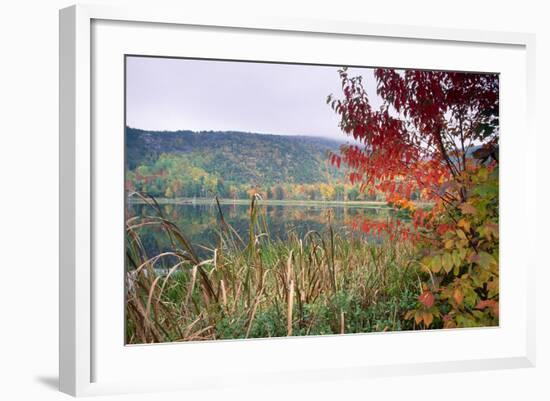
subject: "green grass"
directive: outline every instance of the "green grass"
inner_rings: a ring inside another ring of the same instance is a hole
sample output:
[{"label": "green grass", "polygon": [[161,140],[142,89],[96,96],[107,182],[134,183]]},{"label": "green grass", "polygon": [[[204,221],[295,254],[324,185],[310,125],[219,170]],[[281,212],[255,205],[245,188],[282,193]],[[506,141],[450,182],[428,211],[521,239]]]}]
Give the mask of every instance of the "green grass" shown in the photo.
[{"label": "green grass", "polygon": [[[310,231],[302,237],[290,232],[286,241],[270,239],[263,207],[254,198],[251,203],[248,236],[241,238],[225,220],[219,207],[219,243],[208,251],[208,257],[201,259],[186,238],[183,227],[178,227],[164,217],[156,200],[139,195],[140,200],[152,206],[149,216],[129,218],[127,222],[127,250],[126,343],[140,343],[314,335],[406,330],[413,329],[412,321],[403,320],[404,313],[415,306],[418,293],[418,276],[414,261],[414,248],[406,242],[368,242],[363,238],[347,238],[335,233],[329,225],[322,232]],[[140,239],[140,229],[152,225],[158,226],[171,244],[170,250],[159,255],[147,255]]]}]

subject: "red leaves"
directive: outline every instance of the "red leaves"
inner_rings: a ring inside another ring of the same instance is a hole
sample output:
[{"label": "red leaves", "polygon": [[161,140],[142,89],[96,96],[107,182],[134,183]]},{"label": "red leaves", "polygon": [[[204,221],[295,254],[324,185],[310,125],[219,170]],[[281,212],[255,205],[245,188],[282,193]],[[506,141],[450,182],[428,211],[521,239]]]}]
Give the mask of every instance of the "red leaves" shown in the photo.
[{"label": "red leaves", "polygon": [[[379,68],[374,71],[378,94],[383,104],[375,109],[366,92],[362,76],[349,76],[346,68],[340,71],[343,98],[336,100],[329,97],[330,106],[339,115],[341,130],[361,144],[342,146],[339,155],[330,156],[330,164],[340,167],[343,163],[348,169],[347,174],[351,184],[359,183],[361,191],[377,191],[385,194],[387,202],[395,208],[412,214],[412,223],[410,228],[395,227],[391,222],[384,226],[370,222],[358,222],[357,227],[371,235],[380,235],[383,231],[391,238],[412,239],[432,242],[457,227],[437,220],[437,213],[441,211],[444,204],[463,199],[464,194],[458,187],[463,184],[460,179],[473,162],[463,159],[463,149],[475,144],[491,143],[495,137],[482,136],[472,128],[480,125],[497,127],[495,132],[498,136],[498,78],[496,74],[482,74],[436,71],[402,70]],[[428,213],[419,209],[412,203],[412,199],[432,202],[433,208]],[[471,214],[475,212],[470,206],[464,206],[462,214]],[[425,228],[436,232],[436,236],[425,236]]]},{"label": "red leaves", "polygon": [[377,235],[381,235],[383,231],[384,231],[388,230],[389,226],[389,224],[385,222],[375,221],[366,219],[362,221],[361,226],[361,231],[362,231],[367,234]]},{"label": "red leaves", "polygon": [[331,152],[329,155],[329,159],[330,163],[338,168],[340,168],[342,158],[338,155],[335,154]]},{"label": "red leaves", "polygon": [[427,290],[425,290],[418,298],[419,302],[421,302],[426,308],[430,308],[434,305],[435,299],[435,298],[431,291]]},{"label": "red leaves", "polygon": [[407,240],[417,240],[416,236],[411,232],[411,228],[403,224],[400,220],[380,221],[368,219],[358,220],[354,218],[347,223],[351,229],[360,231],[368,235],[375,236],[379,236],[386,235],[389,240],[392,241],[397,238],[404,241]]},{"label": "red leaves", "polygon": [[[474,129],[459,133],[453,127],[466,116],[472,119],[471,124],[487,123],[491,110],[498,110],[498,79],[497,75],[453,72],[383,69],[375,69],[377,92],[384,102],[378,110],[373,109],[363,85],[362,77],[350,77],[345,69],[339,71],[344,99],[332,101],[332,107],[340,117],[340,128],[365,146],[350,146],[341,151],[341,159],[333,158],[331,162],[339,167],[342,161],[355,173],[349,175],[351,182],[358,182],[366,176],[371,184],[376,182],[382,192],[400,192],[409,199],[415,191],[421,192],[430,200],[438,199],[447,192],[438,193],[441,186],[459,171],[467,168],[458,164],[458,158],[452,143],[462,138],[468,141],[483,139],[475,136]],[[398,179],[405,179],[407,185],[398,189],[389,187],[389,183],[394,183]],[[442,131],[452,140],[441,141]]]},{"label": "red leaves", "polygon": [[452,225],[448,224],[439,224],[437,227],[437,233],[441,236],[443,235],[454,228]]}]

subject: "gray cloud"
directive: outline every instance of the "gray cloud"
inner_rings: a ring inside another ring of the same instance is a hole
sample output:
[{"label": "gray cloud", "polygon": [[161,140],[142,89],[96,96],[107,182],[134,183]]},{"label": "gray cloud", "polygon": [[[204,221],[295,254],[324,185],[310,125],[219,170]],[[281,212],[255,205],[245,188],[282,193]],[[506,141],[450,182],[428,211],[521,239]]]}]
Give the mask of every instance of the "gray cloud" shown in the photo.
[{"label": "gray cloud", "polygon": [[[341,90],[337,67],[182,59],[141,57],[127,57],[127,126],[150,130],[169,130],[188,129],[196,131],[205,130],[230,130],[278,134],[322,136],[342,139],[346,138],[338,127],[338,118],[326,103],[326,96],[331,93],[340,96]],[[353,68],[350,73],[363,75],[366,79],[369,96],[376,101],[372,69]]]}]

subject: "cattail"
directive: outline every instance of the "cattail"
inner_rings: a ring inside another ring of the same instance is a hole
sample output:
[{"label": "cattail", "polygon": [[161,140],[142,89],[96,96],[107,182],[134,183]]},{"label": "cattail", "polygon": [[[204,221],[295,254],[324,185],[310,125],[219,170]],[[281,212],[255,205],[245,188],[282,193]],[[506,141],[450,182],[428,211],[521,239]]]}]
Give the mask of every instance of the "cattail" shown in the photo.
[{"label": "cattail", "polygon": [[227,307],[227,299],[225,286],[224,281],[222,278],[220,281],[220,286],[221,290],[222,300],[224,307]]},{"label": "cattail", "polygon": [[288,297],[287,318],[287,335],[290,336],[292,335],[292,322],[293,308],[294,286],[294,280],[290,280],[288,291]]}]

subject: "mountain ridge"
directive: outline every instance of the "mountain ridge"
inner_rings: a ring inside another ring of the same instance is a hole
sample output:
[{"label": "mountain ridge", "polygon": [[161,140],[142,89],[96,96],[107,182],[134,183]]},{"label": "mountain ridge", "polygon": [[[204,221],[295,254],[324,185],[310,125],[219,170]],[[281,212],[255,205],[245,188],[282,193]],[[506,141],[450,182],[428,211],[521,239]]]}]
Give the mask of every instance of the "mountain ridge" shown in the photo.
[{"label": "mountain ridge", "polygon": [[126,163],[128,170],[132,171],[141,166],[154,166],[162,155],[171,155],[188,159],[193,167],[201,168],[209,174],[220,178],[226,182],[254,186],[290,183],[295,184],[307,184],[341,176],[341,172],[327,163],[327,152],[335,152],[346,142],[328,138],[300,135],[283,135],[250,133],[238,131],[201,131],[197,132],[189,130],[167,131],[150,131],[126,127]]}]

